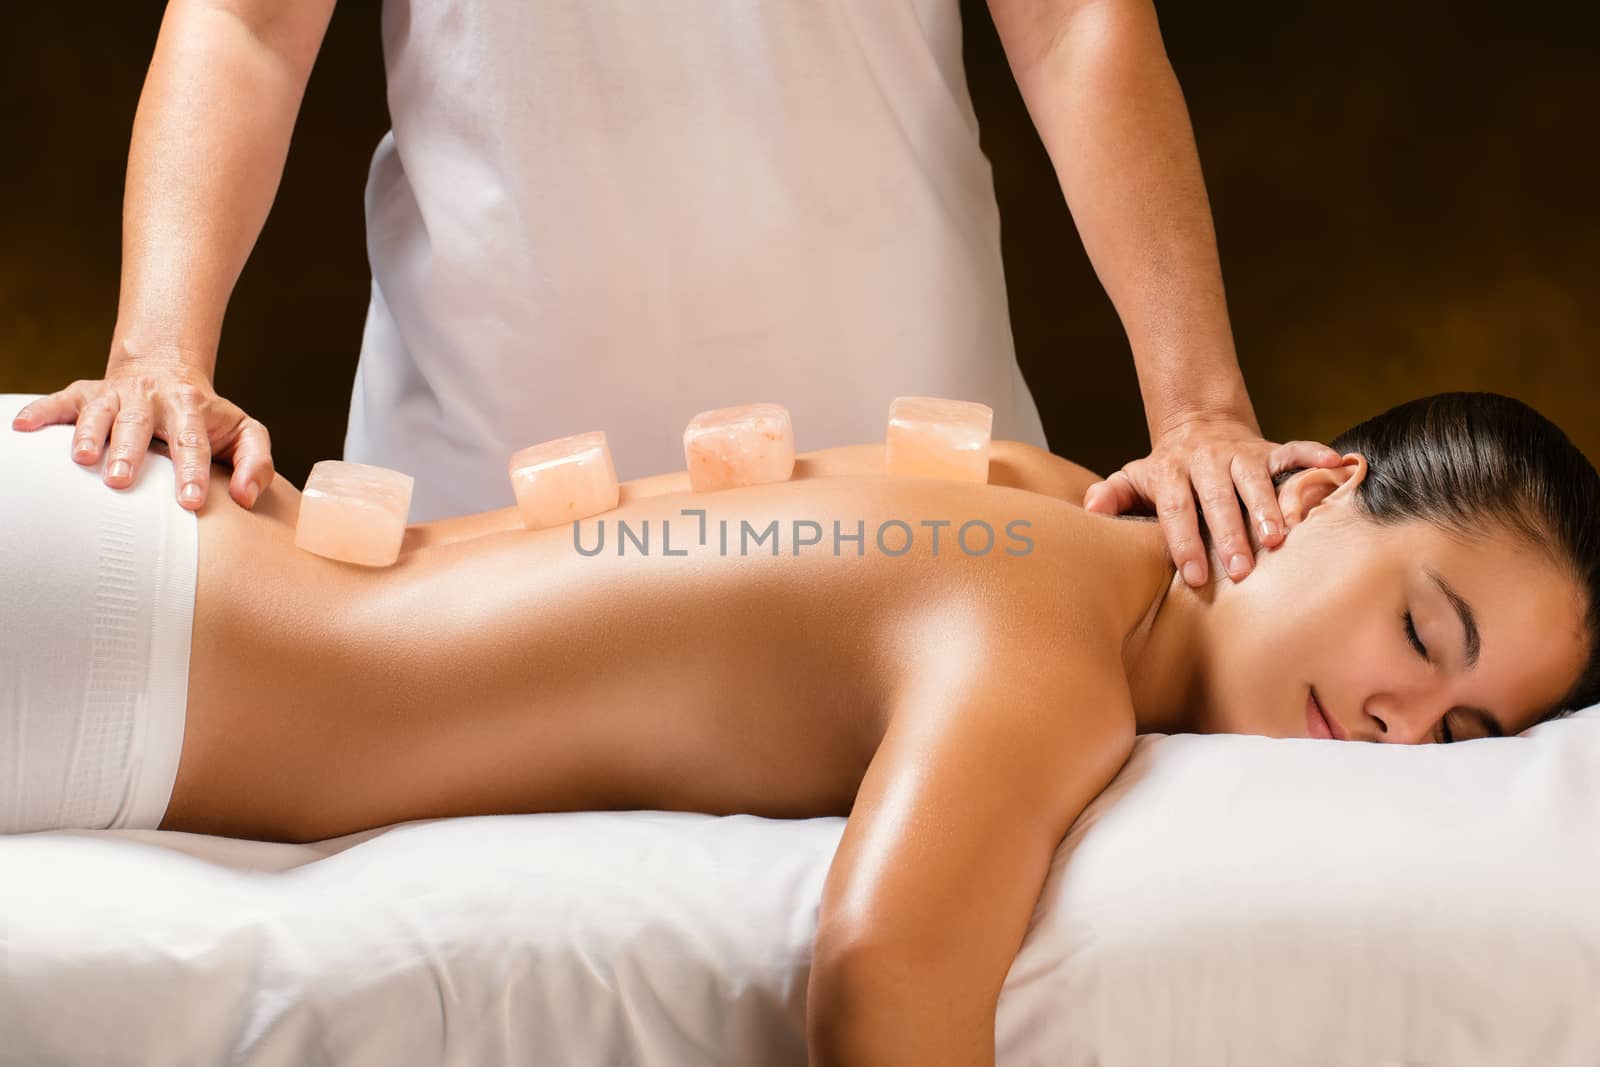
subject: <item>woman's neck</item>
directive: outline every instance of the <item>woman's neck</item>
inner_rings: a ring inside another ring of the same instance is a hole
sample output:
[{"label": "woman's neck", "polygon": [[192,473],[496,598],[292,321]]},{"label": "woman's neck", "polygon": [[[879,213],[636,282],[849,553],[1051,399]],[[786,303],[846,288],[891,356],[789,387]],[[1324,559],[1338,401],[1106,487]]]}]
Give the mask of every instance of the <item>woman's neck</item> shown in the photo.
[{"label": "woman's neck", "polygon": [[1161,555],[1167,580],[1150,600],[1139,622],[1123,642],[1123,661],[1133,700],[1137,733],[1192,733],[1205,718],[1208,666],[1213,661],[1211,644],[1213,637],[1208,624],[1219,581],[1229,581],[1215,552],[1208,544],[1208,583],[1197,590],[1189,586],[1176,571],[1166,554],[1165,541],[1158,525],[1152,524],[1148,539]]}]

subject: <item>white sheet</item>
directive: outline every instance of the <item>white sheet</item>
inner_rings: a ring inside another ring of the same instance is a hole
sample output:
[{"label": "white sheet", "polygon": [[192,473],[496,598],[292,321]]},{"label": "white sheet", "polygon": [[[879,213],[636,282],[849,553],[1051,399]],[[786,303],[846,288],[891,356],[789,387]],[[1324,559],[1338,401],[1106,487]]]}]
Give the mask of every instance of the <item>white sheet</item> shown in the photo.
[{"label": "white sheet", "polygon": [[[509,816],[409,823],[309,846],[270,845],[151,830],[50,832],[0,840],[0,1064],[454,1064],[803,1065],[804,990],[818,900],[843,819],[796,821],[636,812]],[[1420,748],[1231,736],[1142,736],[1129,764],[1063,841],[999,1006],[997,1038],[1000,1065],[1439,1067],[1594,1067],[1600,1052],[1600,706],[1516,738]]]}]

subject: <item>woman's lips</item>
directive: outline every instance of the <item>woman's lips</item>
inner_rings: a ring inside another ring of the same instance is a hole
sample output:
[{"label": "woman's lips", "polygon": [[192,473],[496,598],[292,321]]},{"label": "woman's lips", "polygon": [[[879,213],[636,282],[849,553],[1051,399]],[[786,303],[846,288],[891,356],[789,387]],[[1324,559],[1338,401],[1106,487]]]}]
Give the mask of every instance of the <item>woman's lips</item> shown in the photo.
[{"label": "woman's lips", "polygon": [[1351,735],[1330,714],[1322,709],[1322,703],[1317,698],[1317,689],[1306,685],[1306,726],[1312,737],[1324,737],[1330,741],[1349,741]]},{"label": "woman's lips", "polygon": [[1344,739],[1342,730],[1325,714],[1316,698],[1313,688],[1308,687],[1308,693],[1305,712],[1309,736],[1324,739]]}]

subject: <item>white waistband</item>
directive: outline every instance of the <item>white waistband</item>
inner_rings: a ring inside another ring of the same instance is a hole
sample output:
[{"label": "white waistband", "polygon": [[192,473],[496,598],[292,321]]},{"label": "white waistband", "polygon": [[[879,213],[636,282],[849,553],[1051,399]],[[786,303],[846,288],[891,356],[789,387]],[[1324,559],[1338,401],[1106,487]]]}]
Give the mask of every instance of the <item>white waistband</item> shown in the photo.
[{"label": "white waistband", "polygon": [[104,485],[103,463],[82,467],[69,454],[74,425],[64,423],[24,432],[11,429],[12,416],[36,394],[0,394],[0,627],[8,639],[0,642],[0,833],[65,828],[155,828],[164,815],[176,776],[187,709],[187,683],[197,572],[197,518],[176,502],[174,468],[161,443],[155,441],[131,487],[121,491]]}]

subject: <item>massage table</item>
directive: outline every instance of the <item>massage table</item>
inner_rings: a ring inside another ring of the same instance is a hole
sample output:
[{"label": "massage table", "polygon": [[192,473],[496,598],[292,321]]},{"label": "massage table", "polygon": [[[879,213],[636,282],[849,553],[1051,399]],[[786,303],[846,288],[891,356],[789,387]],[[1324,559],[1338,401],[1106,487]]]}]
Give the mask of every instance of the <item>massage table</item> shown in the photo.
[{"label": "massage table", "polygon": [[[416,821],[300,846],[163,831],[56,831],[0,838],[0,1065],[48,1065],[630,1065],[805,1065],[805,989],[821,891],[844,819],[777,820],[649,811],[540,814]],[[1600,705],[1513,737],[1418,747],[1222,735],[1142,735],[1118,778],[1084,811],[1061,844],[997,1008],[998,1064],[1092,1067],[1593,1067],[1600,1062]]]}]

